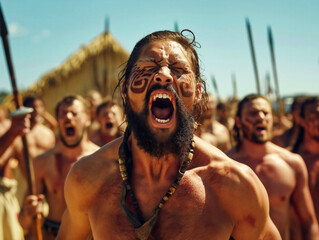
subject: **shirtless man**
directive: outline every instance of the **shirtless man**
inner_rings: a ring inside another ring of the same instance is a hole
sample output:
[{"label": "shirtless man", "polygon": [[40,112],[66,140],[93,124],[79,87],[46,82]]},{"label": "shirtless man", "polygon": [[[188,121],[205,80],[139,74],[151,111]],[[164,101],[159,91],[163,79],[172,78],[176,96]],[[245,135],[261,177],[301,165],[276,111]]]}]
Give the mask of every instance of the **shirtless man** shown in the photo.
[{"label": "shirtless man", "polygon": [[197,120],[202,100],[202,88],[205,95],[205,82],[201,79],[197,54],[193,46],[193,41],[176,32],[161,31],[150,34],[137,43],[128,61],[120,81],[128,125],[124,136],[104,146],[97,152],[80,160],[72,167],[65,184],[65,196],[68,209],[64,214],[61,227],[57,239],[87,239],[91,233],[95,240],[106,239],[164,239],[168,240],[193,239],[228,240],[231,236],[236,240],[281,239],[268,214],[268,200],[266,192],[261,183],[251,169],[230,159],[219,150],[193,135],[195,116]]},{"label": "shirtless man", "polygon": [[12,163],[9,159],[4,156],[4,154],[9,146],[11,145],[18,136],[22,136],[26,134],[30,131],[30,114],[17,116],[12,118],[12,121],[10,121],[9,129],[5,131],[4,130],[0,136],[0,239],[11,239],[20,240],[24,239],[23,235],[23,231],[17,219],[17,216],[20,210],[20,207],[16,196],[17,182],[13,177],[12,168],[13,168]]},{"label": "shirtless man", "polygon": [[283,240],[289,239],[289,210],[291,203],[294,208],[301,223],[302,227],[303,239],[319,239],[318,225],[315,213],[307,182],[308,178],[307,170],[302,158],[298,155],[293,153],[270,142],[273,122],[271,107],[269,102],[265,97],[258,95],[248,95],[238,104],[238,108],[235,120],[235,130],[237,133],[237,146],[228,152],[228,156],[242,163],[246,164],[254,170],[264,185],[268,193],[270,204],[270,216],[280,233]]},{"label": "shirtless man", "polygon": [[96,112],[96,119],[100,126],[97,130],[94,131],[89,134],[89,139],[93,142],[99,146],[102,146],[107,143],[123,135],[122,134],[120,127],[123,121],[122,114],[123,116],[120,106],[115,103],[111,100],[106,100],[97,107]]},{"label": "shirtless man", "polygon": [[[214,99],[212,95],[208,95],[208,102],[206,111],[205,111],[201,117],[202,119],[201,134],[201,138],[206,141],[210,143],[218,148],[223,151],[229,150],[231,147],[231,141],[230,134],[227,128],[222,124],[215,119],[216,104]],[[214,144],[214,139],[212,138],[215,138],[215,142]],[[212,135],[213,137],[209,136]]]},{"label": "shirtless man", "polygon": [[309,184],[310,190],[314,203],[317,219],[319,218],[319,97],[311,97],[304,102],[301,107],[300,118],[300,122],[301,128],[299,137],[293,149],[293,151],[301,155],[305,161],[308,170],[309,176]]},{"label": "shirtless man", "polygon": [[60,135],[60,141],[51,149],[39,156],[34,161],[34,168],[37,192],[44,195],[29,195],[25,200],[22,212],[19,217],[20,222],[26,232],[30,231],[32,227],[32,221],[35,214],[41,212],[41,208],[38,203],[45,195],[49,208],[49,212],[47,217],[44,221],[43,228],[43,233],[44,239],[54,239],[58,231],[61,219],[64,211],[66,207],[64,198],[63,189],[65,179],[72,165],[80,158],[97,150],[98,146],[88,140],[87,134],[87,130],[90,124],[89,114],[85,99],[78,96],[67,96],[59,102],[56,108],[56,113]]}]

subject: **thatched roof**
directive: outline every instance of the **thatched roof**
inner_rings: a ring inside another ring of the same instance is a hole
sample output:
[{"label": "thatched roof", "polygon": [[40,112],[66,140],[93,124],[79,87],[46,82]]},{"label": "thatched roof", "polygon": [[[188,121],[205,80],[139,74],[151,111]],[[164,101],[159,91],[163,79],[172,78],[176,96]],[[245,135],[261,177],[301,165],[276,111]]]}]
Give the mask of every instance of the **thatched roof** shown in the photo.
[{"label": "thatched roof", "polygon": [[[120,56],[119,59],[126,59],[122,61],[125,62],[128,58],[129,54],[114,38],[111,33],[105,32],[95,38],[92,42],[87,45],[82,46],[79,50],[72,55],[65,61],[62,64],[51,71],[43,75],[38,81],[33,84],[26,90],[21,92],[22,97],[29,95],[36,95],[42,97],[45,93],[49,91],[50,87],[60,85],[63,80],[64,85],[71,75],[75,73],[80,71],[84,64],[91,59],[96,58],[101,55],[106,53],[112,56]],[[15,105],[13,101],[13,96],[9,95],[4,99],[3,104],[7,106],[9,110],[15,110]]]},{"label": "thatched roof", "polygon": [[129,56],[128,52],[119,44],[109,32],[102,34],[93,40],[89,45],[81,47],[80,49],[58,67],[52,71],[42,76],[40,80],[31,86],[26,92],[26,94],[41,94],[43,90],[51,85],[55,85],[60,83],[61,79],[65,79],[74,72],[78,71],[81,67],[85,61],[92,57],[96,56],[100,54],[104,51],[112,52],[116,54],[125,55]]}]

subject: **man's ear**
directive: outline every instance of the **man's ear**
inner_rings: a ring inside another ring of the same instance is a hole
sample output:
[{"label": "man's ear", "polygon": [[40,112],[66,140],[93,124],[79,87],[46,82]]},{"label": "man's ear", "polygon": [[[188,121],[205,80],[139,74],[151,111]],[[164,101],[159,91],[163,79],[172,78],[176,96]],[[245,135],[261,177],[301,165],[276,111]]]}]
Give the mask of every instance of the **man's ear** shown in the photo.
[{"label": "man's ear", "polygon": [[195,103],[199,103],[201,101],[202,95],[201,88],[202,88],[201,84],[196,84],[195,100]]},{"label": "man's ear", "polygon": [[87,115],[87,120],[85,124],[86,127],[89,127],[91,125],[92,121],[92,115],[91,117],[88,113]]},{"label": "man's ear", "polygon": [[237,115],[235,118],[235,124],[239,130],[240,129],[241,129],[242,126],[241,123],[240,119]]},{"label": "man's ear", "polygon": [[127,91],[128,85],[127,87],[125,81],[122,85],[121,90],[121,96],[123,100],[124,104],[126,104],[127,96]]}]

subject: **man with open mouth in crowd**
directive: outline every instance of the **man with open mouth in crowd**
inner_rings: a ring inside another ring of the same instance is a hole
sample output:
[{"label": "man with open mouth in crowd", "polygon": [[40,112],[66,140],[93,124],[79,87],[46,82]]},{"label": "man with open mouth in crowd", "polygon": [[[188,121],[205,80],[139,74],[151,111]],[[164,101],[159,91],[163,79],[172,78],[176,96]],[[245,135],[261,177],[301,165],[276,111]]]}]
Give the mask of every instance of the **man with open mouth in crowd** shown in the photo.
[{"label": "man with open mouth in crowd", "polygon": [[55,146],[49,150],[35,158],[34,165],[35,178],[37,195],[30,195],[26,197],[21,212],[19,216],[19,220],[26,233],[33,234],[34,217],[43,211],[41,202],[45,196],[49,209],[48,215],[43,224],[42,229],[44,239],[54,239],[58,232],[63,213],[66,207],[63,190],[66,177],[73,164],[80,158],[97,150],[98,146],[88,140],[87,134],[87,130],[90,124],[88,108],[86,100],[79,96],[67,96],[58,103],[56,109],[56,114],[59,132],[60,137]]},{"label": "man with open mouth in crowd", "polygon": [[267,98],[260,95],[251,94],[246,96],[239,102],[235,120],[235,127],[237,146],[227,152],[228,156],[242,163],[246,164],[254,170],[264,185],[268,193],[270,204],[270,216],[280,233],[283,240],[288,240],[292,236],[289,236],[290,228],[295,226],[290,226],[290,207],[292,206],[298,217],[302,228],[302,239],[314,240],[319,238],[318,225],[311,196],[309,191],[307,170],[303,159],[298,155],[291,152],[272,143],[271,139],[273,122],[271,105]]},{"label": "man with open mouth in crowd", "polygon": [[123,122],[123,115],[121,107],[117,104],[111,100],[106,100],[96,107],[96,120],[99,124],[99,128],[89,134],[89,139],[93,142],[99,146],[102,146],[107,143],[114,140],[119,137],[123,135],[121,131],[120,127]]},{"label": "man with open mouth in crowd", "polygon": [[97,152],[78,161],[72,168],[65,184],[65,196],[67,207],[57,239],[86,239],[92,235],[94,239],[164,239],[168,240],[189,239],[239,240],[280,239],[279,234],[268,214],[269,208],[267,194],[262,184],[250,168],[232,160],[219,150],[194,135],[194,124],[201,112],[206,93],[205,83],[201,77],[197,54],[194,48],[196,39],[190,40],[182,34],[169,31],[159,31],[146,36],[135,45],[120,79],[123,101],[128,124],[124,136],[104,146]]}]

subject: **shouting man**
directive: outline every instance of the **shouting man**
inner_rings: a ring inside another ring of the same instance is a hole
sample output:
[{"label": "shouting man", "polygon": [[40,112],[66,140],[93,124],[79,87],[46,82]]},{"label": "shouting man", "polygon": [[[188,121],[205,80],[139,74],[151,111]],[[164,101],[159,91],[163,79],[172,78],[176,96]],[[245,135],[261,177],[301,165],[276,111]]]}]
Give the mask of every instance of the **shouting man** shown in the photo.
[{"label": "shouting man", "polygon": [[235,120],[235,130],[237,134],[237,146],[228,152],[228,156],[242,163],[246,164],[254,170],[264,185],[268,193],[270,204],[270,216],[280,233],[283,240],[289,240],[290,222],[290,209],[291,203],[302,225],[303,235],[303,239],[319,239],[318,224],[315,215],[313,203],[310,194],[307,182],[308,178],[307,170],[302,158],[298,155],[276,145],[271,142],[272,129],[273,123],[271,106],[268,100],[263,96],[251,94],[245,97],[239,102]]},{"label": "shouting man", "polygon": [[94,239],[164,239],[168,240],[189,239],[239,240],[280,239],[279,234],[268,214],[268,199],[265,189],[251,169],[230,159],[215,147],[194,136],[194,123],[199,116],[205,93],[205,83],[201,77],[197,54],[194,48],[195,42],[176,32],[166,31],[159,31],[146,36],[136,44],[124,70],[121,80],[122,93],[128,125],[124,136],[106,145],[95,153],[80,160],[72,167],[65,185],[65,195],[67,207],[57,239],[87,239],[91,233]]},{"label": "shouting man", "polygon": [[63,190],[65,179],[72,165],[80,158],[97,150],[98,146],[88,140],[87,130],[90,125],[89,112],[86,100],[79,96],[67,96],[60,101],[56,108],[56,113],[60,137],[56,145],[51,149],[34,159],[34,168],[37,192],[38,195],[30,195],[26,197],[24,204],[19,217],[20,222],[26,232],[32,231],[33,220],[35,215],[42,212],[41,201],[45,197],[49,207],[48,215],[43,224],[43,235],[45,240],[54,239],[57,234],[63,213],[66,207]]}]

